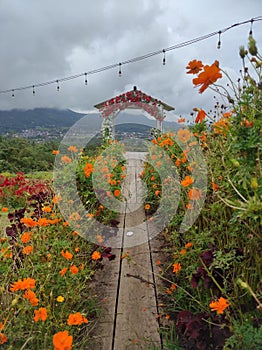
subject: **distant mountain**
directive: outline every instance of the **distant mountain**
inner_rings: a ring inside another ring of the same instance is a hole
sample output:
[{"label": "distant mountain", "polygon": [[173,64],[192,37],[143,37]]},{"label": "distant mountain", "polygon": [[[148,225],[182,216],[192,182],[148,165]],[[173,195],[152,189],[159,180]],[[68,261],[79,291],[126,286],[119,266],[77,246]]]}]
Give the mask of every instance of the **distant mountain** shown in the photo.
[{"label": "distant mountain", "polygon": [[64,128],[68,128],[72,125],[84,115],[70,110],[64,110],[44,108],[35,108],[37,109],[25,110],[16,109],[5,111],[0,109],[0,135],[8,132],[12,132],[16,133],[26,129],[41,129]]},{"label": "distant mountain", "polygon": [[[89,114],[78,113],[71,110],[65,110],[45,108],[34,108],[36,109],[26,110],[15,109],[6,111],[0,109],[0,134],[4,134],[11,133],[18,134],[25,130],[40,130],[44,131],[59,130],[65,132],[78,121],[86,115],[88,119],[88,126],[90,126],[90,131],[95,130],[100,130],[101,126],[103,120],[100,115],[95,113]],[[141,114],[130,114],[122,112],[116,119],[116,124],[120,124],[116,128],[123,131],[145,131],[149,128],[155,127],[157,122],[153,119],[150,119]],[[176,130],[179,128],[179,124],[172,122],[168,122],[164,121],[164,130]]]}]

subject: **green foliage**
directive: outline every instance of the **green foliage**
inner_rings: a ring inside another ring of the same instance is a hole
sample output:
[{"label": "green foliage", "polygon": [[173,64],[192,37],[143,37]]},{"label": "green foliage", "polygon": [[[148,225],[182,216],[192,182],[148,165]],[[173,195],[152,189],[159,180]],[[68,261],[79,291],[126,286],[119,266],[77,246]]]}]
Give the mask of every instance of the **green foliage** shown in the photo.
[{"label": "green foliage", "polygon": [[29,173],[39,171],[48,171],[52,170],[55,155],[51,155],[53,150],[58,148],[58,141],[47,141],[38,143],[26,139],[16,138],[6,138],[0,136],[0,172],[7,172],[14,173],[18,172]]}]

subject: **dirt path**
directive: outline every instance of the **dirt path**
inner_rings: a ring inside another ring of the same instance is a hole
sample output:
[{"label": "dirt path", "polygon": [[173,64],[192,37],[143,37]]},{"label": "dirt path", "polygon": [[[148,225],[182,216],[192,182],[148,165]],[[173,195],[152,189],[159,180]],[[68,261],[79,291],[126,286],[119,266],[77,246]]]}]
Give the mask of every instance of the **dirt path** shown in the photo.
[{"label": "dirt path", "polygon": [[122,248],[113,250],[116,254],[116,261],[107,262],[103,270],[97,273],[96,279],[97,279],[96,285],[101,287],[103,296],[104,303],[99,321],[95,331],[93,342],[94,349],[104,350],[153,349],[153,344],[156,349],[161,349],[161,341],[159,333],[157,294],[154,271],[154,262],[158,259],[155,252],[156,240],[152,241],[148,240],[149,235],[147,223],[145,220],[143,201],[143,195],[144,189],[139,174],[142,170],[145,153],[127,152],[126,156],[127,160],[127,174],[125,182],[123,185],[123,193],[127,199],[124,212],[119,225],[119,231],[122,232]]}]

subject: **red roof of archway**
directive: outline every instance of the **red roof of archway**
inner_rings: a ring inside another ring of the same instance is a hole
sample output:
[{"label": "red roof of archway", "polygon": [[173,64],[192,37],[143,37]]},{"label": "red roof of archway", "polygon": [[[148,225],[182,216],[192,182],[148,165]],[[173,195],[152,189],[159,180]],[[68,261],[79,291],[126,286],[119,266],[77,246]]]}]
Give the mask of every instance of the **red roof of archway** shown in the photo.
[{"label": "red roof of archway", "polygon": [[104,109],[105,108],[114,104],[120,104],[126,102],[139,102],[150,103],[153,105],[161,107],[165,110],[168,111],[174,110],[174,107],[170,106],[167,104],[157,99],[150,96],[134,87],[134,89],[130,91],[124,93],[120,95],[114,97],[110,99],[99,103],[94,106],[96,108],[100,110]]}]

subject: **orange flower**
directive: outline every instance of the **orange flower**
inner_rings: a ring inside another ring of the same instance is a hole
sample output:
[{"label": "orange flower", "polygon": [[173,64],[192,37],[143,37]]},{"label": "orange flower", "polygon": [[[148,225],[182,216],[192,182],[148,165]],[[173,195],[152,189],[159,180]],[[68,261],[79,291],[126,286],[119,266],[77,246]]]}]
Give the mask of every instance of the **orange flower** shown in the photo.
[{"label": "orange flower", "polygon": [[22,251],[23,254],[25,255],[29,255],[33,250],[33,246],[29,245],[29,246],[24,247]]},{"label": "orange flower", "polygon": [[0,345],[4,344],[7,340],[7,337],[4,335],[6,334],[0,333]]},{"label": "orange flower", "polygon": [[2,212],[8,212],[8,208],[6,207],[2,207],[1,211],[2,209]]},{"label": "orange flower", "polygon": [[181,255],[185,255],[186,253],[186,249],[182,249],[180,252]]},{"label": "orange flower", "polygon": [[230,305],[225,298],[221,297],[220,297],[218,301],[214,301],[209,304],[209,306],[211,309],[211,311],[216,311],[218,315],[219,314],[223,314],[224,310]]},{"label": "orange flower", "polygon": [[181,159],[179,158],[177,158],[175,162],[175,164],[178,168],[179,167],[181,163]]},{"label": "orange flower", "polygon": [[177,288],[175,284],[173,282],[170,287],[171,290],[176,290]]},{"label": "orange flower", "polygon": [[25,225],[29,227],[33,227],[37,226],[37,222],[35,221],[31,218],[22,218],[20,221],[20,222],[25,224]]},{"label": "orange flower", "polygon": [[120,190],[116,189],[115,191],[114,189],[114,195],[115,197],[119,197],[121,193]]},{"label": "orange flower", "polygon": [[91,256],[91,259],[95,261],[101,259],[101,253],[98,251],[94,251]]},{"label": "orange flower", "polygon": [[219,188],[219,187],[216,183],[212,182],[211,183],[213,191],[217,191]]},{"label": "orange flower", "polygon": [[65,267],[63,269],[59,271],[60,276],[62,276],[63,277],[66,273],[68,269],[69,268]]},{"label": "orange flower", "polygon": [[78,152],[78,149],[74,146],[69,146],[68,149],[70,151],[74,152],[74,153]]},{"label": "orange flower", "polygon": [[190,61],[186,67],[186,69],[188,69],[187,75],[188,74],[196,74],[200,72],[203,68],[203,66],[202,61],[197,61],[196,59],[191,61]]},{"label": "orange flower", "polygon": [[198,86],[202,85],[199,90],[199,93],[203,93],[207,88],[210,85],[214,83],[220,78],[222,77],[222,75],[219,68],[219,63],[220,62],[216,61],[210,66],[206,65],[205,67],[204,65],[204,70],[199,74],[197,78],[193,79],[193,84],[197,86]]},{"label": "orange flower", "polygon": [[61,202],[62,197],[61,199],[61,196],[55,195],[52,200],[54,204],[57,204],[60,200]]},{"label": "orange flower", "polygon": [[29,278],[24,278],[23,280],[19,279],[18,281],[13,283],[11,286],[10,291],[14,292],[15,291],[20,290],[31,289],[35,288],[35,283],[36,283],[35,279]]},{"label": "orange flower", "polygon": [[82,316],[80,312],[78,312],[74,314],[70,314],[68,318],[68,322],[67,320],[68,325],[80,325],[84,323],[88,323],[89,322],[88,319],[83,316]]},{"label": "orange flower", "polygon": [[53,340],[54,350],[71,350],[72,348],[73,337],[69,335],[68,331],[62,331],[57,333],[53,336]]},{"label": "orange flower", "polygon": [[84,173],[86,177],[90,177],[90,176],[92,172],[94,167],[92,163],[86,163],[86,164],[84,168]]},{"label": "orange flower", "polygon": [[174,263],[173,266],[173,272],[177,274],[181,269],[182,268],[180,263]]},{"label": "orange flower", "polygon": [[70,267],[70,270],[72,274],[77,274],[79,270],[77,266],[75,265],[74,265]]},{"label": "orange flower", "polygon": [[156,197],[157,196],[162,192],[160,190],[156,190],[155,193]]},{"label": "orange flower", "polygon": [[187,249],[193,246],[193,244],[194,243],[190,242],[185,244],[185,248]]},{"label": "orange flower", "polygon": [[71,260],[73,256],[73,254],[72,254],[67,250],[65,253],[64,250],[62,250],[61,253],[62,256],[68,260]]},{"label": "orange flower", "polygon": [[26,243],[30,241],[32,233],[33,232],[25,232],[21,235],[21,239],[22,243]]},{"label": "orange flower", "polygon": [[28,291],[27,289],[23,295],[24,298],[29,300],[32,306],[37,306],[39,301],[39,299],[37,298],[35,293],[29,289]]},{"label": "orange flower", "polygon": [[52,154],[55,155],[59,154],[59,150],[54,150],[53,149]]},{"label": "orange flower", "polygon": [[145,210],[149,210],[150,208],[150,204],[146,204],[145,206]]},{"label": "orange flower", "polygon": [[186,176],[184,180],[181,181],[181,185],[184,187],[188,187],[190,185],[194,182],[194,179],[192,177],[188,176]]},{"label": "orange flower", "polygon": [[189,141],[191,137],[191,132],[187,129],[180,129],[177,133],[177,134],[179,141],[182,141],[180,142],[185,143]]},{"label": "orange flower", "polygon": [[52,209],[50,206],[46,206],[42,208],[42,211],[48,213],[49,213],[53,210]]},{"label": "orange flower", "polygon": [[189,210],[193,209],[193,205],[191,203],[187,203],[186,205],[186,209],[190,209]]},{"label": "orange flower", "polygon": [[188,193],[188,196],[190,200],[197,200],[201,198],[202,196],[202,190],[200,189],[195,188],[191,188]]},{"label": "orange flower", "polygon": [[68,164],[72,162],[72,159],[69,157],[65,155],[66,156],[62,156],[61,159],[63,163]]},{"label": "orange flower", "polygon": [[44,307],[37,309],[39,310],[34,310],[34,315],[35,313],[34,320],[36,322],[40,321],[38,320],[45,321],[47,318],[47,312],[46,308],[42,308]]},{"label": "orange flower", "polygon": [[69,217],[71,221],[77,221],[81,219],[81,215],[80,217],[79,213],[75,212],[73,212]]},{"label": "orange flower", "polygon": [[202,123],[202,122],[207,115],[205,111],[202,109],[201,108],[198,112],[197,117],[196,115],[195,123],[199,123],[198,122]]}]

